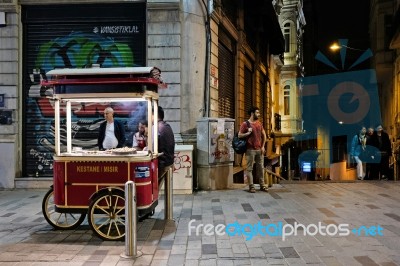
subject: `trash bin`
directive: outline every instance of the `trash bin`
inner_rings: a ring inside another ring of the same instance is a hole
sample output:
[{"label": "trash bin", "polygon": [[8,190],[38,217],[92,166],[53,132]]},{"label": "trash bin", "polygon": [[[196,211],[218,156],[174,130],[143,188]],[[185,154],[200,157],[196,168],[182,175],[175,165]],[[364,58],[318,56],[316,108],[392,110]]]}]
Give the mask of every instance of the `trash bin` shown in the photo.
[{"label": "trash bin", "polygon": [[[194,149],[193,145],[176,145],[175,148],[173,176],[173,194],[193,194],[193,149]],[[159,191],[162,195],[164,191],[164,183]]]},{"label": "trash bin", "polygon": [[173,194],[192,194],[193,190],[193,145],[176,145],[175,148],[174,166],[173,177]]}]

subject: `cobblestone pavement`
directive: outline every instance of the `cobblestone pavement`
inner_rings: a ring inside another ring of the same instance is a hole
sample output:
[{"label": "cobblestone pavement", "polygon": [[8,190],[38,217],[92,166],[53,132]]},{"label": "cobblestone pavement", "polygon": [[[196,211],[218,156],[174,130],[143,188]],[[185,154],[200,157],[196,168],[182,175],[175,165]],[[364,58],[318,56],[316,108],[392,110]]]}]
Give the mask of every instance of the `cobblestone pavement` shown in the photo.
[{"label": "cobblestone pavement", "polygon": [[[125,259],[121,256],[125,250],[125,242],[102,241],[92,233],[86,221],[76,230],[57,231],[48,225],[41,212],[41,203],[46,191],[42,189],[16,190],[0,190],[0,265],[174,265],[353,265],[400,265],[400,183],[384,181],[378,182],[369,182],[332,183],[280,184],[271,188],[269,193],[259,192],[251,194],[242,189],[204,192],[198,192],[191,195],[174,195],[174,221],[164,221],[162,196],[153,217],[138,223],[138,249],[143,255],[133,260]],[[284,241],[281,236],[256,235],[249,241],[250,227],[243,231],[244,235],[231,236],[218,232],[214,234],[211,225],[204,228],[197,237],[195,228],[189,234],[188,225],[211,224],[215,226],[219,224],[252,225],[260,223],[266,227],[261,232],[277,233],[272,226],[281,223],[288,231],[290,225],[300,224],[308,227],[304,229],[299,228],[297,236],[287,236]],[[337,230],[340,224],[349,224],[348,229],[356,229],[363,225],[369,227],[368,237],[362,227],[359,236],[356,231],[340,236]],[[319,234],[314,230],[319,223],[332,236]],[[304,232],[315,235],[304,236]]]}]

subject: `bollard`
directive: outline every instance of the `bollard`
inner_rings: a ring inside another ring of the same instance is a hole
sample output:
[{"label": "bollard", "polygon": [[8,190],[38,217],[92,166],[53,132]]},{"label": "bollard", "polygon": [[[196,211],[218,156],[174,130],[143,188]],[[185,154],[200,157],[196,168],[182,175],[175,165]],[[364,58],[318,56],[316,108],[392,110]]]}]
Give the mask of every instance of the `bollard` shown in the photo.
[{"label": "bollard", "polygon": [[137,251],[137,220],[136,197],[136,187],[134,181],[127,181],[125,184],[125,253],[120,255],[123,257],[133,259],[137,257],[141,256],[142,253]]},{"label": "bollard", "polygon": [[173,166],[170,166],[165,176],[165,183],[164,187],[165,193],[164,208],[165,214],[164,219],[167,220],[173,220],[173,181],[172,176],[173,170]]}]

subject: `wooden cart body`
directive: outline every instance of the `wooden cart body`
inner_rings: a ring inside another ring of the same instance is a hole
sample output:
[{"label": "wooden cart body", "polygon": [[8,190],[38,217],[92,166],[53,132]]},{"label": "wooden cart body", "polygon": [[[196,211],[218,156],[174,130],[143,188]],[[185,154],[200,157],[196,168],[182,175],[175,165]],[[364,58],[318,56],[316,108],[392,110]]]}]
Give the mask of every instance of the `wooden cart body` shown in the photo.
[{"label": "wooden cart body", "polygon": [[[158,89],[162,83],[159,69],[150,67],[117,68],[59,69],[48,72],[47,76],[52,78],[42,82],[42,89],[54,102],[54,108],[55,112],[54,121],[55,145],[53,186],[44,198],[42,206],[46,220],[57,229],[68,229],[75,228],[83,220],[82,216],[75,218],[70,223],[66,215],[61,223],[60,217],[52,218],[53,213],[66,214],[88,214],[89,223],[94,231],[102,238],[106,240],[120,239],[124,236],[122,225],[124,221],[124,194],[124,186],[127,181],[134,181],[136,186],[136,203],[139,217],[144,217],[153,213],[158,203],[159,190],[158,183],[158,133],[157,123],[153,124],[151,120],[157,121],[158,113]],[[134,153],[118,154],[112,151],[102,151],[75,149],[72,144],[71,126],[72,122],[72,104],[84,104],[98,102],[120,102],[126,102],[141,101],[147,105],[148,129],[148,150]],[[98,213],[109,212],[108,219],[114,223],[121,223],[114,233],[102,232],[102,225],[98,225],[97,219],[105,223],[104,217],[97,218]],[[61,120],[64,124],[62,137]],[[110,202],[115,200],[114,207]]]}]

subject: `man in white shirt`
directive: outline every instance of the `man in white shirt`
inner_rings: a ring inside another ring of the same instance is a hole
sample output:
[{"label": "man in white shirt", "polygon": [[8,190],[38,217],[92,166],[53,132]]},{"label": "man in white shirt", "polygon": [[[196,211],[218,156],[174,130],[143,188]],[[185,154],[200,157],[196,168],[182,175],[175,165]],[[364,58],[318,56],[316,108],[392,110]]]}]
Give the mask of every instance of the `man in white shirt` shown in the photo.
[{"label": "man in white shirt", "polygon": [[104,116],[106,121],[101,124],[99,128],[99,132],[98,143],[99,150],[103,150],[123,147],[126,139],[125,136],[125,130],[123,124],[118,121],[114,119],[114,111],[111,107],[107,107],[104,111]]}]

